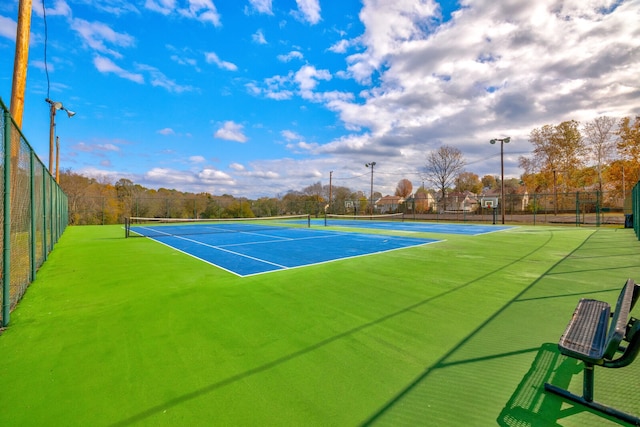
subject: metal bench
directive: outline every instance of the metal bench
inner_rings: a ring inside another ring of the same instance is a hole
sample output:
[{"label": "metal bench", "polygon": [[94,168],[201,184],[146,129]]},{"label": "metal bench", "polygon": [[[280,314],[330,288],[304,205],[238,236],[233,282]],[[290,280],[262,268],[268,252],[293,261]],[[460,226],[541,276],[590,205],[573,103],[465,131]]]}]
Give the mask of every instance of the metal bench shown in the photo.
[{"label": "metal bench", "polygon": [[640,418],[626,413],[594,401],[594,367],[619,368],[629,365],[636,357],[640,349],[640,322],[629,316],[640,294],[640,286],[636,285],[632,279],[628,279],[618,298],[614,313],[608,303],[592,299],[580,299],[572,318],[558,344],[559,351],[564,355],[580,360],[584,363],[583,378],[583,396],[578,396],[547,382],[544,389],[572,401],[635,425],[640,425]]}]

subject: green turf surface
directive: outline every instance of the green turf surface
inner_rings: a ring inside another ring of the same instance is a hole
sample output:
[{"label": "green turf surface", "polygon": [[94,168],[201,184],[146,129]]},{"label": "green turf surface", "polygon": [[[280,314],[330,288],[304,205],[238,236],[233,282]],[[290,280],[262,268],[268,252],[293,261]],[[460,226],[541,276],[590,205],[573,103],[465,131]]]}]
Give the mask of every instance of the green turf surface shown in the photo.
[{"label": "green turf surface", "polygon": [[[619,424],[585,410],[577,410],[541,390],[546,375],[580,393],[582,374],[571,375],[576,366],[542,364],[545,355],[556,355],[555,345],[580,297],[591,296],[614,303],[626,277],[640,279],[640,250],[632,230],[605,228],[522,227],[482,236],[446,236],[446,242],[252,277],[240,278],[147,239],[124,239],[121,227],[69,227],[13,315],[10,326],[0,337],[0,425],[76,425],[80,426],[125,425],[418,425],[449,426],[470,425],[595,426]],[[621,370],[596,369],[596,399],[639,415],[640,362]],[[512,407],[514,402],[535,402],[529,412]]]}]

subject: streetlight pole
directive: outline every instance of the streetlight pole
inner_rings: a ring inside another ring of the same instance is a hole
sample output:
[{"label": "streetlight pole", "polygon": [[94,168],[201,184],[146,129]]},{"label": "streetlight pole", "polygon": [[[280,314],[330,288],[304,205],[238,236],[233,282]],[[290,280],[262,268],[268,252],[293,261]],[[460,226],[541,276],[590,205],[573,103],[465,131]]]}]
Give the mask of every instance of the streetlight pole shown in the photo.
[{"label": "streetlight pole", "polygon": [[502,224],[505,224],[505,214],[504,191],[504,158],[503,143],[510,143],[510,137],[499,139],[491,139],[489,143],[494,144],[497,142],[500,142],[501,152],[500,150],[501,162],[501,197],[500,201],[501,209],[501,216]]},{"label": "streetlight pole", "polygon": [[[45,101],[50,104],[50,118],[49,141],[49,171],[52,176],[55,174],[56,179],[58,182],[58,175],[57,173],[58,169],[57,160],[56,161],[56,167],[54,172],[53,166],[54,154],[54,145],[55,123],[55,116],[57,110],[62,110],[66,112],[69,118],[73,117],[76,113],[65,108],[61,102],[56,102],[51,100],[47,98]],[[56,159],[58,160],[58,155],[56,155]]]},{"label": "streetlight pole", "polygon": [[370,200],[371,214],[372,216],[374,212],[373,205],[373,177],[374,167],[376,164],[376,162],[371,162],[364,165],[367,167],[371,167],[371,179],[370,196]]}]

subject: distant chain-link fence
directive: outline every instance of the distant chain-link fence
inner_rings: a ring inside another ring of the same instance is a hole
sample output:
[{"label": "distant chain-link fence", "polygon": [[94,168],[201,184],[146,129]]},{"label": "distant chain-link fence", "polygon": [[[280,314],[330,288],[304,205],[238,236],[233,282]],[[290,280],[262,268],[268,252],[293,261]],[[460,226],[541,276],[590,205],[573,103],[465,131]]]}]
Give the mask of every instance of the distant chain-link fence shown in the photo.
[{"label": "distant chain-link fence", "polygon": [[9,323],[9,313],[22,297],[28,286],[35,278],[37,269],[42,265],[68,223],[67,210],[67,198],[43,164],[38,158],[22,133],[11,117],[8,109],[0,98],[2,114],[0,119],[1,155],[0,165],[2,172],[0,183],[2,194],[0,201],[0,268],[2,291],[0,298],[0,325],[5,326]]},{"label": "distant chain-link fence", "polygon": [[[78,225],[94,224],[101,225],[122,223],[127,216],[162,218],[211,218],[256,216],[257,217],[308,214],[315,218],[323,217],[324,213],[356,215],[404,213],[407,220],[451,221],[464,222],[488,222],[501,221],[502,213],[498,196],[448,196],[444,199],[431,197],[401,199],[389,197],[377,200],[372,212],[369,200],[335,200],[330,204],[323,200],[281,199],[255,200],[183,196],[154,197],[140,196],[119,197],[114,194],[102,196],[70,196],[69,211],[70,223]],[[583,225],[625,224],[625,213],[622,195],[611,192],[576,192],[521,194],[505,194],[505,221],[514,223],[541,224],[552,224],[557,223]],[[491,208],[484,199],[494,200]]]}]

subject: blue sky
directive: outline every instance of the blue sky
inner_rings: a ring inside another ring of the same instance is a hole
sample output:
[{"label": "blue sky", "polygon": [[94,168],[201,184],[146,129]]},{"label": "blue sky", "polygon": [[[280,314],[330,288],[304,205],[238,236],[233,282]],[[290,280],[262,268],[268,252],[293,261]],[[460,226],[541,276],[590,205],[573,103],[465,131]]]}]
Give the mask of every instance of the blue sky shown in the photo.
[{"label": "blue sky", "polygon": [[[334,183],[369,193],[370,171],[364,164],[375,161],[374,190],[391,195],[400,179],[407,178],[418,188],[427,153],[445,144],[461,149],[472,173],[500,175],[500,150],[489,139],[511,136],[511,143],[505,145],[505,175],[519,177],[518,157],[531,151],[528,136],[533,128],[572,119],[584,122],[601,115],[634,117],[640,110],[640,1],[582,0],[524,2],[517,0],[464,0],[460,1],[398,0],[46,0],[46,35],[42,0],[34,0],[23,131],[43,162],[48,165],[49,98],[78,113],[70,119],[61,111],[56,116],[56,132],[61,142],[61,167],[114,183],[123,177],[148,187],[249,197],[276,196],[320,182],[328,184],[331,170]],[[10,101],[18,1],[10,0],[0,3],[0,96],[7,105]]]}]

